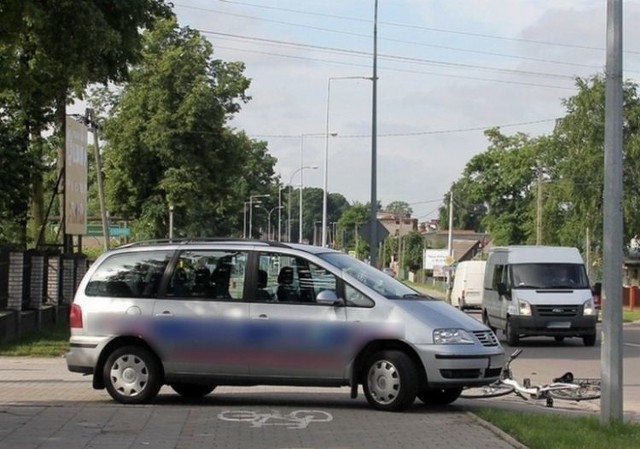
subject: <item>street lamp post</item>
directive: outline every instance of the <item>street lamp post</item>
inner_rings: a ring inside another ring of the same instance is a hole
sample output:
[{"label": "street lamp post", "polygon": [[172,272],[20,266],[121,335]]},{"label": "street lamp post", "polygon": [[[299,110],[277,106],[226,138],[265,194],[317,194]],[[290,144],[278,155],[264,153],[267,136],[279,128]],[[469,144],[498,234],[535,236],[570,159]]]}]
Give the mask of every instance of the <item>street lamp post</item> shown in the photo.
[{"label": "street lamp post", "polygon": [[267,240],[272,240],[271,233],[271,215],[273,211],[278,210],[282,208],[282,206],[276,206],[268,211],[268,216],[267,225],[268,223],[267,230]]},{"label": "street lamp post", "polygon": [[174,218],[174,206],[170,204],[169,209],[169,239],[172,240],[173,238]]},{"label": "street lamp post", "polygon": [[[250,203],[250,201],[245,201],[244,204],[244,221],[243,234],[243,238],[247,238],[247,207]],[[252,204],[254,208],[263,203],[260,201],[254,201]]]},{"label": "street lamp post", "polygon": [[327,239],[327,216],[328,190],[328,163],[329,141],[330,134],[329,131],[330,94],[331,90],[331,81],[334,80],[361,79],[372,79],[371,77],[361,76],[347,76],[343,77],[332,77],[328,78],[327,95],[326,125],[325,130],[325,143],[324,166],[323,195],[322,235],[321,240],[323,248],[326,247]]},{"label": "street lamp post", "polygon": [[[292,184],[294,176],[298,173],[306,169],[310,169],[314,170],[319,167],[316,165],[309,166],[302,166],[293,172],[290,178],[289,184],[288,207],[288,224],[287,231],[288,229],[287,241],[291,243],[291,206]],[[303,204],[300,204],[300,211]],[[300,219],[302,215],[302,212],[300,212]],[[301,242],[301,238],[299,236],[299,242]],[[302,182],[300,188],[302,191]]]},{"label": "street lamp post", "polygon": [[265,198],[271,196],[268,194],[257,194],[255,195],[250,195],[249,206],[249,238],[252,238],[252,220],[253,200],[255,198]]}]

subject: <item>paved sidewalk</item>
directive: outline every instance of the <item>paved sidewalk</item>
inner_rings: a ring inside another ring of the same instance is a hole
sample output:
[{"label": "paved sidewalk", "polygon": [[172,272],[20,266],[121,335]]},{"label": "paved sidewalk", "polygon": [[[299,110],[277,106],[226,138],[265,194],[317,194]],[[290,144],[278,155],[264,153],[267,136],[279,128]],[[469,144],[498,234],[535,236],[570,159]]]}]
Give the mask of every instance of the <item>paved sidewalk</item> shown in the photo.
[{"label": "paved sidewalk", "polygon": [[334,449],[363,448],[369,449],[390,448],[510,449],[523,447],[506,435],[459,407],[429,408],[418,402],[405,413],[385,413],[370,409],[362,394],[355,400],[350,400],[348,388],[221,387],[202,400],[188,401],[165,387],[153,405],[123,406],[112,401],[106,392],[91,389],[91,378],[68,372],[63,358],[0,358],[0,449],[59,449],[94,448],[115,449],[149,447],[154,448],[330,448]]}]

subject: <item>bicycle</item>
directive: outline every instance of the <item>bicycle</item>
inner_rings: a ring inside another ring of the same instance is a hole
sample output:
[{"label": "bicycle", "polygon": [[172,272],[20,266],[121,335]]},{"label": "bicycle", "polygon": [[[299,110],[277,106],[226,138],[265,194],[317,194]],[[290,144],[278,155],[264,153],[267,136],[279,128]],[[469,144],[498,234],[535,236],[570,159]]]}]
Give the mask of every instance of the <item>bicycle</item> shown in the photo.
[{"label": "bicycle", "polygon": [[574,401],[592,400],[600,398],[600,379],[575,378],[571,372],[567,372],[563,376],[553,379],[552,383],[543,385],[532,385],[530,379],[525,378],[521,386],[515,378],[509,365],[522,353],[522,349],[517,349],[507,359],[498,380],[491,384],[479,387],[470,387],[463,390],[460,397],[470,399],[494,398],[514,393],[519,397],[525,400],[546,400],[546,407],[553,407],[554,399]]}]

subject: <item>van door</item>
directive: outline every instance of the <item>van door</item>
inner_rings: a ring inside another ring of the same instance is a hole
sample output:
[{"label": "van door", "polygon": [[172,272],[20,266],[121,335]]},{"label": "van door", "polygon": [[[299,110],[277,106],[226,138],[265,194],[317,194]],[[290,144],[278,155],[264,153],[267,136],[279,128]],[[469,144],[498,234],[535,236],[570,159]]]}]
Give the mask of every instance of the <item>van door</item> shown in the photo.
[{"label": "van door", "polygon": [[[338,278],[323,268],[301,257],[273,252],[262,252],[257,255],[256,263],[252,264],[253,278],[261,280],[250,302],[252,355],[249,359],[249,371],[252,377],[275,377],[321,379],[343,379],[345,370],[344,361],[341,356],[346,334],[345,307],[318,303],[316,299],[321,292],[336,295]],[[267,275],[266,285],[263,281],[265,271]],[[267,294],[259,293],[266,290]]]},{"label": "van door", "polygon": [[246,359],[248,348],[244,333],[245,327],[249,319],[249,305],[244,301],[245,271],[248,252],[233,250],[189,250],[180,252],[174,260],[165,293],[154,305],[154,344],[161,355],[167,375],[178,374],[206,374],[210,375],[245,374],[249,371]]}]

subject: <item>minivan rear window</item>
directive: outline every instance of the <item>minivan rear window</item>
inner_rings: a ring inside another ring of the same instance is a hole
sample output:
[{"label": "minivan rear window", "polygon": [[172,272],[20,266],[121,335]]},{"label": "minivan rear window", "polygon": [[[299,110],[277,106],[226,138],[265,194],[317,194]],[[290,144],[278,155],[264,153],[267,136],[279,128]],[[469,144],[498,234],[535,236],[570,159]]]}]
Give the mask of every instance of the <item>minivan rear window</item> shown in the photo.
[{"label": "minivan rear window", "polygon": [[171,251],[142,251],[138,252],[130,252],[119,254],[113,254],[103,261],[93,274],[90,279],[85,290],[85,296],[100,296],[138,298],[155,297],[158,292],[163,275],[172,253]]}]

